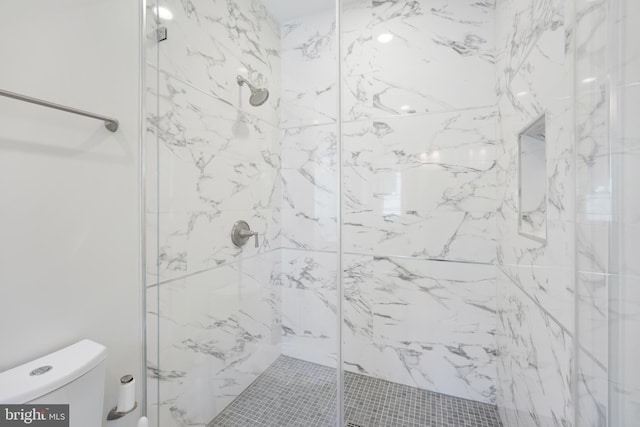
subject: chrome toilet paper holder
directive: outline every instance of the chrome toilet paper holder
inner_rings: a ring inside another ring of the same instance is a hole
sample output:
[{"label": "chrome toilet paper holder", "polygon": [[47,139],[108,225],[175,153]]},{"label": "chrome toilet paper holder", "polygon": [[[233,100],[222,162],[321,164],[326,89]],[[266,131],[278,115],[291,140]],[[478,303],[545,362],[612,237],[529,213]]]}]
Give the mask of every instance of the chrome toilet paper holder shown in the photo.
[{"label": "chrome toilet paper holder", "polygon": [[[118,407],[121,403],[120,400],[123,396],[119,395],[118,403],[115,407],[110,410],[107,417],[107,421],[115,420],[119,419],[132,412],[137,408],[137,401],[135,401],[135,394],[134,394],[129,397],[133,397],[133,406],[126,411],[118,411]],[[120,378],[120,386],[131,387],[135,387],[135,383],[133,375],[126,375]],[[119,392],[122,392],[123,388],[119,388]]]}]

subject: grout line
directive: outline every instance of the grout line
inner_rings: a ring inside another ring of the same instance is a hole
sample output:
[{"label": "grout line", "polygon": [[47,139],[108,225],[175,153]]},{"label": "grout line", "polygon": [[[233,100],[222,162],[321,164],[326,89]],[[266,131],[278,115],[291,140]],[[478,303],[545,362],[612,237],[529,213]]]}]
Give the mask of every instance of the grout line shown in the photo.
[{"label": "grout line", "polygon": [[[344,251],[343,255],[369,256],[375,259],[387,258],[420,261],[442,262],[458,264],[469,264],[476,265],[495,266],[496,264],[492,262],[485,262],[462,260],[454,260],[435,258],[423,258],[400,255],[376,254],[351,251]],[[286,247],[282,247],[279,249],[302,252],[311,252],[331,254],[336,253],[336,250],[326,250],[302,248]]]},{"label": "grout line", "polygon": [[574,340],[574,334],[565,326],[553,315],[546,309],[531,295],[521,286],[512,280],[510,275],[503,269],[501,265],[497,265],[497,268],[508,278],[510,283],[517,288],[523,293],[542,311],[552,320],[567,334]]},{"label": "grout line", "polygon": [[[494,104],[476,106],[465,108],[461,108],[448,110],[424,112],[408,114],[409,113],[399,114],[376,115],[355,120],[343,120],[343,124],[354,124],[371,122],[382,121],[390,119],[417,117],[424,117],[469,112],[483,110],[495,110],[497,107],[497,102]],[[290,126],[281,126],[280,130],[286,131],[291,130],[333,125],[337,125],[337,121],[329,121],[315,124],[305,124]]]},{"label": "grout line", "polygon": [[592,352],[584,347],[581,343],[579,339],[574,341],[578,342],[577,343],[578,350],[582,351],[583,353],[589,357],[592,361],[594,363],[606,373],[607,371],[608,373],[608,368],[594,356]]},{"label": "grout line", "polygon": [[[223,98],[193,84],[185,80],[181,77],[173,73],[157,68],[155,65],[147,63],[147,65],[155,69],[160,73],[190,88],[210,97],[215,100],[228,106],[236,111],[250,116],[270,126],[275,130],[283,131],[333,125],[337,126],[339,124],[335,120],[318,123],[314,123],[284,126],[280,123],[274,123],[256,115],[249,110],[242,109],[231,102]],[[494,104],[480,105],[464,108],[454,108],[447,110],[430,111],[407,114],[409,113],[399,114],[375,115],[354,120],[343,120],[343,124],[354,124],[381,121],[399,118],[422,117],[469,112],[483,110],[489,110],[496,109],[501,95]]]},{"label": "grout line", "polygon": [[274,252],[279,250],[282,248],[273,248],[275,249],[270,249],[264,252],[260,252],[244,258],[237,258],[232,261],[223,263],[215,266],[203,269],[197,271],[167,279],[147,285],[147,289],[170,283],[176,281],[211,271],[220,268],[232,265]]},{"label": "grout line", "polygon": [[279,124],[275,124],[267,120],[256,115],[249,110],[242,109],[231,102],[219,96],[205,90],[185,80],[181,77],[165,70],[159,69],[152,64],[146,64],[155,69],[160,73],[187,86],[192,89],[210,97],[215,100],[232,108],[237,112],[240,112],[264,123],[270,126],[275,130],[281,129]]},{"label": "grout line", "polygon": [[[237,258],[232,261],[223,263],[218,265],[193,272],[155,282],[147,285],[147,289],[170,283],[214,270],[220,268],[232,265],[281,250],[286,250],[300,252],[331,254],[336,254],[336,250],[321,250],[302,248],[281,247],[254,254],[245,258]],[[345,251],[343,255],[368,256],[377,259],[400,259],[410,261],[441,262],[445,263],[474,265],[491,266],[495,266],[495,263],[460,260],[453,260],[433,258],[419,258],[408,256],[395,255],[373,254],[357,252]]]}]

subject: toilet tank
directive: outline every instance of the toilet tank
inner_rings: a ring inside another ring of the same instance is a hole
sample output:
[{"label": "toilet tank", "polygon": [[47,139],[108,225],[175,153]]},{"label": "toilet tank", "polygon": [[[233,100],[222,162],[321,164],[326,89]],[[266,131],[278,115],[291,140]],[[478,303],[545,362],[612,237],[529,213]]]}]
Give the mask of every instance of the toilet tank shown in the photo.
[{"label": "toilet tank", "polygon": [[69,427],[98,427],[102,425],[103,405],[107,353],[105,347],[90,340],[84,340],[45,356],[12,369],[0,373],[0,404],[69,404]]}]

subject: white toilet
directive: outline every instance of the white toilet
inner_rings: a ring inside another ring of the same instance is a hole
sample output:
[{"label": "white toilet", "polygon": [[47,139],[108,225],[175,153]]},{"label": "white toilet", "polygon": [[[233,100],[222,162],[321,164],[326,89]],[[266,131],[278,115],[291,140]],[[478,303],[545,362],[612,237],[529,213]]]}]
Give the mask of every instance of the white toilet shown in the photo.
[{"label": "white toilet", "polygon": [[0,373],[0,404],[70,404],[69,413],[70,427],[98,427],[102,425],[105,377],[107,352],[104,346],[89,340],[84,340],[40,358],[4,372]]}]

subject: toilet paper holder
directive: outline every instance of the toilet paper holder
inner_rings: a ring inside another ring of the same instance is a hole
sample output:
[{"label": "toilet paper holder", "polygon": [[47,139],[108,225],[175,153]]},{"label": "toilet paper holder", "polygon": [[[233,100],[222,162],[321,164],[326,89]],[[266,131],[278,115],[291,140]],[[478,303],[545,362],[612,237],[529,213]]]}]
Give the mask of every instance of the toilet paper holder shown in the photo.
[{"label": "toilet paper holder", "polygon": [[[107,417],[108,421],[119,419],[132,412],[137,408],[137,403],[135,400],[135,381],[133,375],[126,375],[120,378],[118,393],[118,402],[117,406],[111,409]],[[122,411],[117,410],[120,408],[128,408]]]},{"label": "toilet paper holder", "polygon": [[117,406],[111,409],[107,417],[107,421],[115,420],[119,419],[132,412],[137,408],[137,402],[136,402],[133,407],[129,410],[125,412],[118,412],[117,410]]}]

